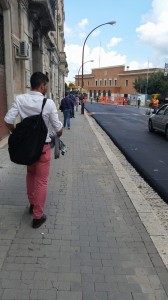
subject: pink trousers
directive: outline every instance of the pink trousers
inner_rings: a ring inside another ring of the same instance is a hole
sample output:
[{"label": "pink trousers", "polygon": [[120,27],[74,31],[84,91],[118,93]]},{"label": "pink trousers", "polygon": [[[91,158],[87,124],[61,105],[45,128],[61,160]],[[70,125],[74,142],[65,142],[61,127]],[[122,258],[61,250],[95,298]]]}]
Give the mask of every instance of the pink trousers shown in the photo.
[{"label": "pink trousers", "polygon": [[41,155],[39,160],[30,166],[27,166],[27,174],[26,179],[27,189],[27,193],[30,204],[34,204],[33,213],[33,218],[35,219],[39,219],[42,217],[47,193],[48,181],[50,165],[51,151],[50,145],[48,144],[49,145],[44,145],[42,154]]}]

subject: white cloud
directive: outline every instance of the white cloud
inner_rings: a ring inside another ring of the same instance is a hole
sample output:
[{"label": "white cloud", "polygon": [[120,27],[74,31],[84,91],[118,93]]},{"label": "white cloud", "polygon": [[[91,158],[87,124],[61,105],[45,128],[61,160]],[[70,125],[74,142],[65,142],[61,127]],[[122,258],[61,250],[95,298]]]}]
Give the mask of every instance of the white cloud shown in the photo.
[{"label": "white cloud", "polygon": [[145,44],[150,46],[159,53],[167,55],[168,41],[168,1],[166,0],[153,0],[152,7],[152,11],[148,14],[144,16],[143,16],[142,20],[143,24],[139,26],[136,30],[136,31],[141,42]]},{"label": "white cloud", "polygon": [[[141,24],[136,30],[139,40],[143,44],[149,46],[153,51],[153,55],[150,56],[150,64],[148,61],[142,62],[138,61],[139,57],[137,52],[137,60],[132,61],[128,61],[127,55],[118,53],[110,49],[122,42],[122,40],[120,37],[114,37],[107,43],[106,47],[106,51],[102,46],[91,49],[86,45],[85,48],[85,61],[94,59],[94,63],[87,63],[84,67],[84,73],[90,73],[92,68],[105,67],[107,66],[120,65],[124,64],[125,66],[129,66],[130,70],[142,68],[153,67],[159,67],[163,65],[168,59],[168,0],[153,0],[151,9],[149,13],[142,16],[141,20]],[[68,78],[72,81],[74,81],[74,76],[77,75],[79,69],[81,65],[82,47],[76,44],[69,44],[71,45],[66,45],[65,50],[67,57],[68,67],[70,71]],[[65,26],[65,33],[68,37],[70,35],[79,39],[83,41],[86,37],[86,31],[85,30],[89,22],[87,18],[84,18],[78,23],[76,27],[73,31],[69,28]],[[92,33],[92,36],[97,36],[100,34],[100,30],[98,29]]]},{"label": "white cloud", "polygon": [[122,41],[122,38],[113,37],[107,45],[108,48],[111,48],[118,44]]},{"label": "white cloud", "polygon": [[64,32],[66,36],[70,36],[72,33],[72,31],[70,27],[68,27],[65,23],[64,26]]},{"label": "white cloud", "polygon": [[99,36],[101,31],[99,29],[95,29],[97,30],[93,31],[92,36],[95,37]]},{"label": "white cloud", "polygon": [[83,19],[78,23],[78,27],[82,29],[83,29],[87,26],[85,25],[88,25],[88,19],[86,18],[84,19]]},{"label": "white cloud", "polygon": [[142,64],[137,61],[130,61],[130,63],[128,65],[129,69],[132,70],[142,69],[146,68],[145,69],[154,67],[152,63],[148,61],[147,61]]},{"label": "white cloud", "polygon": [[[96,47],[92,49],[90,49],[86,44],[85,49],[85,59],[84,63],[90,60],[94,60],[94,62],[89,62],[85,64],[84,69],[84,73],[90,73],[92,68],[96,68],[110,66],[114,65],[113,66],[122,64],[126,64],[126,55],[122,55],[114,51],[106,51],[101,47]],[[78,45],[70,44],[72,45],[66,45],[65,48],[66,56],[67,54],[68,67],[70,71],[70,75],[67,79],[74,82],[75,81],[74,77],[78,74],[80,68],[81,68],[82,63],[81,59],[82,55],[82,47]]]}]

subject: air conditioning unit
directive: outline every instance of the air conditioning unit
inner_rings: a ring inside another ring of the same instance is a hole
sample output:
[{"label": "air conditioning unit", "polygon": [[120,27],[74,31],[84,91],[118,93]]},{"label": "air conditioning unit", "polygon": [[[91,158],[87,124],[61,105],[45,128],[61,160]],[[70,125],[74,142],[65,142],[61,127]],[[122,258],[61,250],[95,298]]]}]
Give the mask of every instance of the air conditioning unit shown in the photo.
[{"label": "air conditioning unit", "polygon": [[26,41],[21,41],[20,44],[20,56],[23,57],[29,57],[30,53],[30,46],[28,42]]},{"label": "air conditioning unit", "polygon": [[30,44],[26,41],[21,41],[20,43],[20,47],[17,49],[16,50],[15,55],[16,59],[21,60],[28,60],[30,57]]}]

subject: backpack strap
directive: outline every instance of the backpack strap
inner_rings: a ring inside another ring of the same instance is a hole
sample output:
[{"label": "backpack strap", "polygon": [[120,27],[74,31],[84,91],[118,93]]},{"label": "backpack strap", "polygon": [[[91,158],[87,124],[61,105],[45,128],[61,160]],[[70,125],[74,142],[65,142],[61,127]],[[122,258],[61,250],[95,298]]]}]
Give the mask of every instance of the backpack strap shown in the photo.
[{"label": "backpack strap", "polygon": [[47,100],[47,98],[44,98],[43,101],[41,112],[42,114],[42,112]]}]

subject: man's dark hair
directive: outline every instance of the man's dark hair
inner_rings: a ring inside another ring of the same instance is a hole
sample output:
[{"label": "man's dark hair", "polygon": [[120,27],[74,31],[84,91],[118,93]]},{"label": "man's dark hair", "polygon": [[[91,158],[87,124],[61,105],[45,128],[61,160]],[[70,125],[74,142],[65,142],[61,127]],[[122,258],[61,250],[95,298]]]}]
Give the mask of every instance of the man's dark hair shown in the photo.
[{"label": "man's dark hair", "polygon": [[68,92],[65,92],[65,96],[68,96],[69,95]]},{"label": "man's dark hair", "polygon": [[38,88],[42,83],[47,84],[48,81],[49,83],[49,80],[47,76],[41,72],[36,72],[34,73],[33,73],[30,79],[31,87],[33,89]]}]

